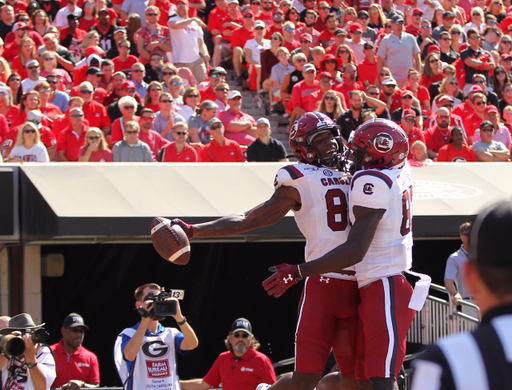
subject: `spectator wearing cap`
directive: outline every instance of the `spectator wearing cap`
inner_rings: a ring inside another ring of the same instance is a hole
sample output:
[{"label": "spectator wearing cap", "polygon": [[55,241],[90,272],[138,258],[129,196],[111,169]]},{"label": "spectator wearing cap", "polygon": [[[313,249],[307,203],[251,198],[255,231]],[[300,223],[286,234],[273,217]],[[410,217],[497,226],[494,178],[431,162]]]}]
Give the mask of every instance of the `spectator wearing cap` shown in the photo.
[{"label": "spectator wearing cap", "polygon": [[24,341],[24,351],[22,355],[14,357],[9,357],[2,353],[0,356],[0,365],[2,381],[2,387],[6,389],[49,389],[56,378],[55,362],[50,349],[46,344],[34,344],[33,339],[29,331],[35,331],[39,329],[43,329],[44,324],[36,325],[29,313],[22,313],[13,317],[9,321],[8,326],[0,330],[0,335],[4,336],[10,334],[21,335]]},{"label": "spectator wearing cap", "polygon": [[267,31],[265,38],[270,39],[271,39],[272,34],[276,33],[277,32],[283,35],[283,33],[284,12],[281,8],[277,8],[273,10],[272,15],[273,16],[272,25],[271,25],[266,29]]},{"label": "spectator wearing cap", "polygon": [[135,111],[136,115],[139,115],[143,107],[142,105],[142,101],[136,92],[134,83],[130,80],[125,80],[122,84],[119,92],[120,94],[118,99],[117,99],[107,107],[107,112],[112,122],[117,118],[121,117],[121,112],[119,106],[119,100],[123,97],[128,96],[134,98],[136,102],[136,106]]},{"label": "spectator wearing cap", "polygon": [[[333,13],[329,13],[325,18],[325,26],[321,33],[319,38],[320,40],[320,44],[326,49],[331,46],[335,43],[334,36],[335,38],[335,32],[337,29],[338,20],[336,15]],[[328,9],[327,5],[322,6]]]},{"label": "spectator wearing cap", "polygon": [[27,38],[28,36],[29,28],[27,24],[23,22],[17,22],[12,26],[12,30],[14,34],[14,40],[10,43],[6,43],[4,49],[3,56],[7,61],[12,63],[15,57],[20,54],[20,47],[22,39]]},{"label": "spectator wearing cap", "polygon": [[[333,89],[343,94],[346,102],[350,102],[350,92],[354,90],[358,90],[365,91],[365,87],[361,81],[357,81],[357,66],[352,63],[346,65],[343,75],[343,82],[335,86]],[[348,104],[347,108],[350,108],[350,104]]]},{"label": "spectator wearing cap", "polygon": [[89,329],[80,315],[76,313],[70,313],[64,320],[61,329],[62,339],[57,343],[50,346],[55,359],[56,365],[57,376],[52,386],[56,388],[59,387],[69,388],[98,387],[100,382],[99,367],[97,356],[82,346],[85,334]]},{"label": "spectator wearing cap", "polygon": [[[398,108],[401,104],[400,97],[401,99],[401,91],[397,87],[397,82],[391,77],[384,77],[381,82],[382,88],[379,98],[385,103],[387,104],[391,112]],[[381,71],[380,73],[384,74],[385,72]]]},{"label": "spectator wearing cap", "polygon": [[[92,26],[89,31],[94,31],[98,33],[100,37],[100,41],[99,43],[102,49],[106,52],[115,47],[115,43],[116,41],[114,36],[117,28],[115,24],[117,16],[113,10],[101,5],[98,6],[99,1],[96,1],[97,15],[98,13],[97,21],[96,25]],[[108,53],[106,57],[111,59],[116,56],[108,57]],[[123,38],[127,38],[124,35]]]},{"label": "spectator wearing cap", "polygon": [[118,71],[113,74],[112,79],[112,83],[111,92],[104,98],[104,104],[107,108],[111,104],[115,102],[124,95],[123,88],[123,84],[127,81],[127,77],[124,72]]},{"label": "spectator wearing cap", "polygon": [[[416,141],[421,141],[425,144],[425,138],[422,130],[416,126],[416,112],[411,109],[405,109],[402,113],[400,127],[404,130],[408,137],[409,145],[411,145]],[[412,159],[412,152],[410,148],[409,152],[408,159]]]},{"label": "spectator wearing cap", "polygon": [[69,118],[70,126],[60,132],[57,139],[57,157],[58,161],[78,161],[79,151],[81,147],[85,144],[85,138],[86,134],[90,127],[84,124],[84,111],[80,108],[73,108],[69,110]]},{"label": "spectator wearing cap", "polygon": [[334,43],[330,46],[326,48],[326,54],[331,54],[335,56],[338,50],[341,45],[345,45],[346,37],[346,31],[340,28],[337,28],[334,33]]},{"label": "spectator wearing cap", "polygon": [[[510,150],[512,144],[511,139],[511,135],[507,128],[508,127],[503,126],[500,120],[500,115],[498,109],[493,105],[487,105],[484,112],[484,116],[485,120],[491,122],[494,128],[493,140],[501,142]],[[474,135],[473,142],[481,141],[481,130],[477,129]]]},{"label": "spectator wearing cap", "polygon": [[69,22],[68,16],[72,14],[79,18],[82,13],[82,9],[77,6],[77,0],[66,0],[66,6],[60,9],[57,13],[53,22],[54,25],[61,29],[61,39],[62,37],[62,29],[68,28],[68,20]]},{"label": "spectator wearing cap", "polygon": [[[442,24],[433,29],[432,35],[433,39],[438,40],[439,36],[442,31],[450,31],[451,27],[454,25],[455,19],[455,14],[451,11],[446,11],[443,13],[442,20]],[[466,42],[466,34],[463,30],[461,36],[463,42]]]},{"label": "spectator wearing cap", "polygon": [[436,125],[436,114],[438,109],[443,107],[448,109],[450,113],[450,126],[458,126],[464,128],[464,119],[459,115],[454,113],[453,106],[454,108],[454,103],[453,98],[447,95],[440,95],[434,99],[435,110],[433,109],[431,114],[425,123],[425,129],[429,129],[428,128]]},{"label": "spectator wearing cap", "polygon": [[186,142],[188,135],[188,125],[184,122],[176,122],[172,129],[172,136],[174,140],[162,148],[160,152],[158,161],[163,162],[198,162],[198,155],[196,150]]},{"label": "spectator wearing cap", "polygon": [[375,29],[371,28],[370,29],[368,25],[369,23],[369,14],[367,10],[359,10],[357,17],[357,21],[361,26],[363,32],[362,37],[363,41],[370,42],[374,43],[376,39],[377,35],[377,33]]},{"label": "spectator wearing cap", "polygon": [[[452,127],[449,143],[441,147],[438,152],[437,161],[440,162],[476,162],[476,157],[472,148],[465,143],[465,134],[463,128],[459,126]],[[452,290],[449,289],[451,294],[455,295]],[[457,282],[457,286],[464,292]],[[459,294],[459,299],[462,298]],[[468,296],[466,293],[464,297]],[[445,278],[445,284],[446,282],[446,276]]]},{"label": "spectator wearing cap", "polygon": [[460,58],[464,65],[465,79],[466,84],[463,90],[467,93],[473,84],[473,77],[476,73],[481,74],[487,79],[489,78],[489,71],[493,70],[495,66],[492,56],[488,53],[482,50],[479,45],[480,41],[480,34],[476,29],[472,28],[468,30],[468,37],[469,47],[461,51]]},{"label": "spectator wearing cap", "polygon": [[459,53],[455,52],[451,46],[452,39],[449,33],[445,31],[440,33],[439,39],[440,55],[440,59],[442,63],[452,64],[460,57]]},{"label": "spectator wearing cap", "polygon": [[92,127],[98,128],[102,130],[104,134],[110,134],[111,130],[111,121],[107,113],[105,106],[99,103],[92,98],[94,91],[93,85],[90,82],[86,81],[79,85],[78,90],[78,94],[84,101],[83,112],[84,110],[84,118],[89,121],[89,125]]},{"label": "spectator wearing cap", "polygon": [[215,90],[217,86],[221,83],[225,83],[227,74],[226,70],[222,67],[218,66],[219,67],[214,67],[210,69],[209,73],[208,82],[207,86],[199,89],[201,96],[201,103],[205,100],[209,100],[216,101],[216,95]]},{"label": "spectator wearing cap", "polygon": [[131,120],[124,125],[125,129],[123,139],[117,142],[113,145],[112,152],[114,162],[155,162],[149,145],[139,139],[140,129],[139,123],[135,120]]},{"label": "spectator wearing cap", "polygon": [[206,390],[212,387],[218,387],[222,382],[222,388],[226,390],[253,390],[261,383],[270,385],[276,382],[276,378],[273,366],[269,358],[265,355],[257,351],[260,345],[253,333],[252,324],[245,318],[238,318],[232,325],[229,333],[225,341],[225,345],[228,351],[221,353],[218,357],[205,377],[201,379],[181,380],[180,383],[183,390]]},{"label": "spectator wearing cap", "polygon": [[349,31],[351,38],[346,40],[346,43],[352,51],[354,53],[356,62],[358,64],[363,61],[365,57],[364,52],[364,44],[365,42],[362,37],[363,30],[361,26],[358,22],[354,22],[349,26]]},{"label": "spectator wearing cap", "polygon": [[12,31],[13,24],[15,23],[15,14],[14,9],[11,5],[5,4],[0,7],[0,38],[5,40],[8,33]]},{"label": "spectator wearing cap", "polygon": [[[100,43],[103,49],[107,51],[106,58],[112,59],[118,56],[119,52],[117,47],[116,42],[122,40],[127,39],[127,33],[125,27],[117,27],[112,25],[108,23],[104,26],[107,32],[103,34],[100,30],[101,26],[101,17],[98,26],[92,28],[91,31],[93,30],[97,31],[100,36]],[[136,44],[130,46],[130,54],[138,56]]]},{"label": "spectator wearing cap", "polygon": [[489,120],[484,120],[480,125],[480,132],[481,140],[474,142],[472,147],[478,161],[485,162],[502,162],[510,160],[510,151],[502,142],[494,140],[495,126]]},{"label": "spectator wearing cap", "polygon": [[[50,161],[55,160],[56,152],[55,148],[56,146],[56,138],[54,133],[47,125],[43,125],[43,116],[39,110],[32,110],[27,113],[23,124],[11,127],[10,131],[5,134],[4,145],[4,153],[5,157],[9,156],[12,146],[18,143],[19,134],[27,123],[32,123],[38,132],[40,141],[46,150]],[[46,120],[45,124],[49,124]]]},{"label": "spectator wearing cap", "polygon": [[317,14],[315,10],[305,10],[305,18],[302,25],[296,26],[295,35],[295,39],[298,39],[302,38],[303,34],[309,34],[313,47],[320,44],[319,36],[320,38],[320,32],[315,29],[314,27],[317,18]]},{"label": "spectator wearing cap", "polygon": [[231,38],[235,29],[242,27],[242,19],[243,17],[238,8],[238,0],[228,0],[226,9],[227,13],[221,21],[219,25],[220,33],[213,37],[214,47],[214,52],[212,58],[213,67],[219,67],[223,61],[227,59],[233,52],[231,45]]},{"label": "spectator wearing cap", "polygon": [[309,110],[310,104],[310,97],[312,93],[320,89],[319,81],[316,78],[316,67],[312,64],[308,63],[303,66],[301,73],[304,79],[296,83],[293,87],[291,94],[291,104],[293,108],[290,120],[290,129],[294,122],[295,118],[303,114]]},{"label": "spectator wearing cap", "polygon": [[77,59],[81,58],[82,43],[87,34],[85,30],[79,28],[79,17],[74,14],[69,14],[67,17],[68,26],[60,29],[60,43],[74,54]]},{"label": "spectator wearing cap", "polygon": [[421,24],[423,15],[423,11],[419,8],[417,7],[412,10],[412,16],[410,20],[411,23],[406,26],[405,32],[406,32],[416,37],[420,35],[421,31]]},{"label": "spectator wearing cap", "polygon": [[480,124],[485,118],[485,109],[487,105],[487,100],[484,94],[479,92],[474,92],[471,97],[471,100],[474,111],[472,114],[465,118],[464,124],[464,128],[466,132],[467,141],[470,146],[473,142],[473,138],[475,131],[479,128]]},{"label": "spectator wearing cap", "polygon": [[141,111],[140,118],[140,128],[139,139],[147,144],[150,148],[152,152],[154,160],[159,154],[159,150],[161,149],[169,143],[169,141],[162,137],[160,133],[152,129],[154,122],[155,118],[155,114],[153,110],[145,108]]},{"label": "spectator wearing cap", "polygon": [[214,118],[210,121],[209,130],[211,138],[211,142],[210,142],[200,149],[199,156],[199,160],[202,162],[246,162],[245,158],[238,142],[225,137],[225,128],[223,122],[218,118]]},{"label": "spectator wearing cap", "polygon": [[57,64],[57,68],[64,69],[69,72],[75,72],[75,67],[76,59],[73,53],[72,53],[65,47],[59,44],[59,39],[56,34],[52,33],[47,33],[44,37],[44,46],[42,46],[37,50],[37,54],[40,55],[45,51],[50,51],[56,53]]},{"label": "spectator wearing cap", "polygon": [[[411,91],[404,89],[406,90],[399,90],[400,98],[400,107],[394,109],[391,113],[391,118],[395,123],[400,124],[403,111],[407,109],[411,109],[416,112],[416,126],[419,128],[423,128],[423,121],[421,113],[420,106],[418,99],[414,97],[414,95]],[[393,109],[395,105],[391,104],[391,109]],[[395,101],[395,99],[392,100]]]},{"label": "spectator wearing cap", "polygon": [[366,87],[370,85],[375,85],[377,78],[378,74],[377,61],[377,56],[375,55],[373,42],[368,41],[364,43],[363,48],[364,58],[359,64],[357,68],[358,73],[359,77],[359,81]]},{"label": "spectator wearing cap", "polygon": [[244,78],[242,75],[242,63],[244,59],[244,46],[249,39],[253,39],[255,35],[254,28],[254,12],[248,7],[243,12],[242,26],[234,31],[232,35],[231,44],[233,51],[233,65],[236,75],[236,85],[242,86],[244,82]]},{"label": "spectator wearing cap", "polygon": [[[85,73],[86,77],[86,81],[90,82],[94,88],[93,99],[99,103],[103,104],[107,95],[107,91],[99,86],[99,82],[103,73],[98,67],[89,67]],[[71,89],[70,96],[78,96],[78,86],[76,86]]]},{"label": "spectator wearing cap", "polygon": [[[501,56],[500,65],[505,69],[509,76],[509,78],[512,73],[512,55],[508,53],[502,53]],[[512,32],[512,28],[511,26],[511,30]]]},{"label": "spectator wearing cap", "polygon": [[189,4],[188,0],[178,0],[176,5],[177,7],[177,13],[169,18],[169,26],[172,31],[171,36],[171,40],[174,64],[178,67],[186,67],[190,69],[198,82],[201,82],[207,78],[206,65],[210,59],[209,53],[204,43],[203,30],[206,26],[199,18],[195,17],[190,18],[188,15],[189,8]]},{"label": "spectator wearing cap", "polygon": [[228,105],[225,110],[218,114],[219,119],[223,122],[225,130],[225,138],[236,141],[239,145],[248,145],[255,141],[257,133],[256,132],[256,120],[250,115],[241,110],[242,104],[242,96],[239,91],[233,90],[228,95]]},{"label": "spectator wearing cap", "polygon": [[27,92],[34,89],[37,83],[41,81],[46,81],[45,77],[40,76],[40,69],[39,62],[34,59],[30,60],[26,63],[27,74],[28,72],[28,77],[22,80],[21,85],[23,93]]},{"label": "spectator wearing cap", "polygon": [[459,105],[453,109],[453,114],[460,116],[462,118],[466,118],[470,115],[474,113],[474,107],[471,98],[473,94],[477,92],[480,93],[484,93],[483,88],[479,85],[473,85],[468,92],[466,100]]},{"label": "spectator wearing cap", "polygon": [[444,384],[439,388],[459,390],[473,388],[492,388],[507,387],[509,382],[510,362],[506,352],[511,342],[512,329],[509,321],[512,311],[511,286],[509,282],[512,272],[512,262],[508,254],[512,245],[508,233],[512,225],[512,202],[508,199],[501,199],[479,213],[472,225],[470,231],[465,233],[469,242],[468,258],[463,267],[463,280],[469,294],[481,309],[482,317],[479,327],[472,333],[466,332],[440,340],[437,344],[428,348],[415,363],[415,376],[412,383],[412,390],[429,390],[436,387],[424,385],[428,383]]},{"label": "spectator wearing cap", "polygon": [[134,64],[139,62],[139,60],[136,56],[129,54],[131,46],[130,40],[124,39],[126,40],[121,40],[116,42],[117,47],[120,55],[112,59],[114,64],[114,68],[118,71],[123,71],[131,69]]},{"label": "spectator wearing cap", "polygon": [[428,157],[432,159],[436,159],[440,148],[445,145],[449,143],[451,132],[452,127],[450,125],[450,113],[448,109],[443,107],[439,109],[436,115],[436,125],[427,129],[424,133],[426,143],[428,151]]},{"label": "spectator wearing cap", "polygon": [[295,54],[302,53],[306,55],[308,63],[313,61],[312,53],[311,52],[312,42],[312,38],[310,34],[308,33],[303,33],[300,37],[300,47],[296,49],[291,52],[291,55],[292,59]]},{"label": "spectator wearing cap", "polygon": [[257,122],[257,133],[258,137],[254,142],[250,144],[247,150],[247,162],[288,162],[287,153],[283,144],[278,140],[274,139],[271,135],[272,132],[270,123],[267,118],[260,118]]},{"label": "spectator wearing cap", "polygon": [[381,69],[385,66],[388,67],[394,76],[399,86],[404,86],[407,82],[407,73],[409,68],[414,68],[421,71],[420,50],[416,41],[413,36],[407,33],[403,32],[403,27],[404,19],[399,16],[395,16],[391,23],[392,29],[392,33],[384,37],[380,43],[377,53],[378,57],[378,68]]},{"label": "spectator wearing cap", "polygon": [[[153,5],[148,7],[147,7],[144,13],[146,22],[138,32],[137,45],[137,49],[141,59],[145,63],[149,62],[151,53],[158,53],[164,57],[168,54],[166,53],[173,51],[173,47],[171,45],[169,34],[169,28],[158,23],[159,18],[161,13],[159,8]],[[117,71],[124,70],[121,68],[116,68]],[[118,49],[121,55],[121,50]]]}]

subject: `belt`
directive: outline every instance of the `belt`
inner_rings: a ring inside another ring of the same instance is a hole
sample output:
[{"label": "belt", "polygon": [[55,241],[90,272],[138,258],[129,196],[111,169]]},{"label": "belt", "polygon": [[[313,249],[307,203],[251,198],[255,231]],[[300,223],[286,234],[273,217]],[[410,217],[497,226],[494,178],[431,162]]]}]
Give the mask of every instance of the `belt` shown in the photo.
[{"label": "belt", "polygon": [[344,275],[348,275],[352,276],[356,274],[355,271],[349,270],[343,270],[339,272],[334,272],[332,273],[336,273]]}]

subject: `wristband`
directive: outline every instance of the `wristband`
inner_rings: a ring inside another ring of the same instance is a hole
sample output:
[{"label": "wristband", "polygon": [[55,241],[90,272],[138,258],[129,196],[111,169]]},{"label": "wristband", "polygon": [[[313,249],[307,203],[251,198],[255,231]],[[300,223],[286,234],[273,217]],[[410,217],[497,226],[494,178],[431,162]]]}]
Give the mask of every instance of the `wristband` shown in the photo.
[{"label": "wristband", "polygon": [[27,367],[30,369],[31,369],[38,365],[38,362],[34,362],[36,363],[27,363]]},{"label": "wristband", "polygon": [[184,325],[187,321],[186,317],[184,316],[182,321],[180,322],[177,321],[177,323],[179,326]]}]

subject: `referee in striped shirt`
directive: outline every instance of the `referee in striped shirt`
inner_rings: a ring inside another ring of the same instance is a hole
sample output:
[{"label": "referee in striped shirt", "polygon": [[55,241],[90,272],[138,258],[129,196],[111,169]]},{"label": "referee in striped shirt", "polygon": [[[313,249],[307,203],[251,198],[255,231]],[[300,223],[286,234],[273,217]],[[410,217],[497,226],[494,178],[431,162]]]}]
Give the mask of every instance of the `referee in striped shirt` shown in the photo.
[{"label": "referee in striped shirt", "polygon": [[472,226],[470,234],[470,259],[462,270],[467,287],[480,307],[483,315],[482,321],[478,329],[472,333],[462,334],[443,339],[436,345],[431,347],[416,361],[413,379],[412,390],[481,390],[512,389],[512,209],[512,200],[504,200],[486,209],[478,215]]}]

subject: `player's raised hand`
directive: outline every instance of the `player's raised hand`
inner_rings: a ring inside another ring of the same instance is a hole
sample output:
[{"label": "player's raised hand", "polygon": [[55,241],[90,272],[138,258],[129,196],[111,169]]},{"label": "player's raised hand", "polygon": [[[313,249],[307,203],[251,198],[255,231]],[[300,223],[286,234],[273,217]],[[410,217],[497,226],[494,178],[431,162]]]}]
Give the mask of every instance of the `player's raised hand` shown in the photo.
[{"label": "player's raised hand", "polygon": [[188,224],[182,220],[178,218],[174,218],[171,222],[171,226],[174,225],[179,225],[184,231],[187,235],[189,239],[192,239],[194,234],[194,229],[192,224]]},{"label": "player's raised hand", "polygon": [[303,278],[298,265],[282,264],[268,268],[270,269],[268,270],[275,273],[274,274],[261,283],[269,295],[272,295],[277,298],[284,294],[290,287],[300,282]]}]

